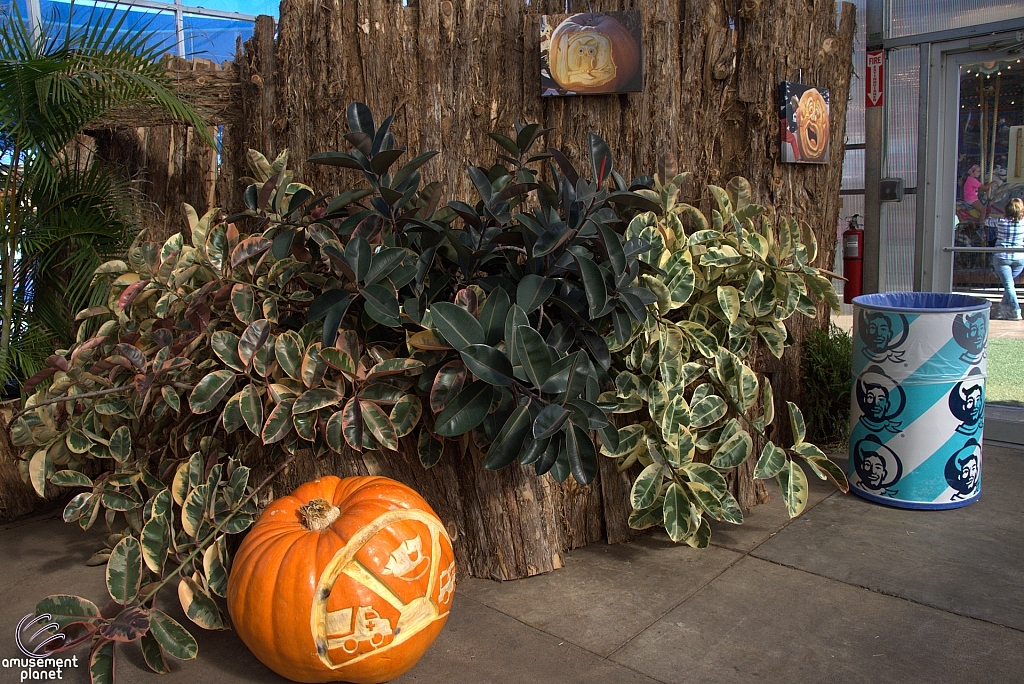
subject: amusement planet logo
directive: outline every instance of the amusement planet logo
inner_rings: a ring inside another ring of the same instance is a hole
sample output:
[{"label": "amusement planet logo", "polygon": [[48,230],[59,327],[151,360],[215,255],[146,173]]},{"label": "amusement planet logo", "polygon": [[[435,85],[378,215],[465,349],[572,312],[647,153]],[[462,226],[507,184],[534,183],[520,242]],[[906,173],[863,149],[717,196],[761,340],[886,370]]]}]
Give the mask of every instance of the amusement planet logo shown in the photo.
[{"label": "amusement planet logo", "polygon": [[[35,615],[31,613],[20,619],[15,632],[15,639],[18,649],[26,657],[4,658],[0,663],[6,669],[20,670],[20,682],[46,680],[62,680],[65,668],[78,667],[78,655],[66,658],[55,658],[46,655],[45,647],[53,641],[63,641],[65,637],[64,633],[50,631],[60,627],[56,622],[49,622],[53,616],[47,614]],[[45,623],[37,628],[40,623]]]}]

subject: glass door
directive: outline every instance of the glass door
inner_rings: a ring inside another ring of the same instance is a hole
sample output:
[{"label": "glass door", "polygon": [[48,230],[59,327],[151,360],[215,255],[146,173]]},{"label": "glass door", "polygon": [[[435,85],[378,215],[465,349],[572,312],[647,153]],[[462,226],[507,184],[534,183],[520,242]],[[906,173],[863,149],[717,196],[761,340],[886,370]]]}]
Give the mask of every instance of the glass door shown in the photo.
[{"label": "glass door", "polygon": [[999,405],[1024,407],[1024,322],[1014,320],[1008,288],[1012,287],[1019,302],[1024,300],[1024,274],[1013,268],[1009,275],[1018,274],[1015,281],[1005,287],[998,267],[1006,262],[1003,257],[1012,255],[1014,261],[1024,261],[1024,252],[1006,253],[997,243],[1000,219],[1004,218],[1008,203],[1014,198],[1024,198],[1024,61],[1014,56],[960,63],[956,163],[955,226],[953,236],[952,290],[986,298],[993,303],[989,328],[988,369],[985,398],[993,417],[1000,415]]}]

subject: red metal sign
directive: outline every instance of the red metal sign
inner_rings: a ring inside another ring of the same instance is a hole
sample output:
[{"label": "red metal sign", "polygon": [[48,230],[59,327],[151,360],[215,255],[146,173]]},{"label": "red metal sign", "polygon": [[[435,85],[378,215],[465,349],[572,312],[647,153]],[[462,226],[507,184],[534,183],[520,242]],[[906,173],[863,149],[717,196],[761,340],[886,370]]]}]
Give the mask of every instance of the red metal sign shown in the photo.
[{"label": "red metal sign", "polygon": [[866,107],[872,107],[882,106],[884,102],[884,50],[867,51],[866,64],[867,80],[865,89],[866,95]]}]

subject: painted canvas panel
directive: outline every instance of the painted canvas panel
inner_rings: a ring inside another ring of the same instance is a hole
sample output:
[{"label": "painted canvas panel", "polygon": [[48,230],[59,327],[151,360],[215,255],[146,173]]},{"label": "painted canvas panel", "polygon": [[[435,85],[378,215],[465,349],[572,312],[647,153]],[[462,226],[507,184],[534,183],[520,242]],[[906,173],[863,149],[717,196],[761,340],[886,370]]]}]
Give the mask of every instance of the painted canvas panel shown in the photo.
[{"label": "painted canvas panel", "polygon": [[780,86],[780,120],[782,161],[792,163],[814,163],[825,164],[829,162],[830,120],[830,102],[829,93],[827,89],[791,82],[782,82]]},{"label": "painted canvas panel", "polygon": [[542,15],[540,19],[541,41],[541,95],[546,96],[559,96],[639,92],[643,90],[643,55],[641,39],[641,12],[635,11],[592,13],[581,13],[569,15]]}]

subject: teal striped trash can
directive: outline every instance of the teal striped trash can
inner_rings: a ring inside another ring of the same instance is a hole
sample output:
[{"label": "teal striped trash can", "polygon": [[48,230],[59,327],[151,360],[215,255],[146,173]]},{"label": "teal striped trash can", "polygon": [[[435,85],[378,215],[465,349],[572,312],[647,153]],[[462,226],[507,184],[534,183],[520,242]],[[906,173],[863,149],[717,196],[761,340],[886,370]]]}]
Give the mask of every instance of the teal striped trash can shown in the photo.
[{"label": "teal striped trash can", "polygon": [[918,509],[945,509],[965,506],[980,498],[989,302],[981,298],[947,293],[886,293],[854,297],[854,309],[849,476],[851,489],[861,497],[889,506]]}]

